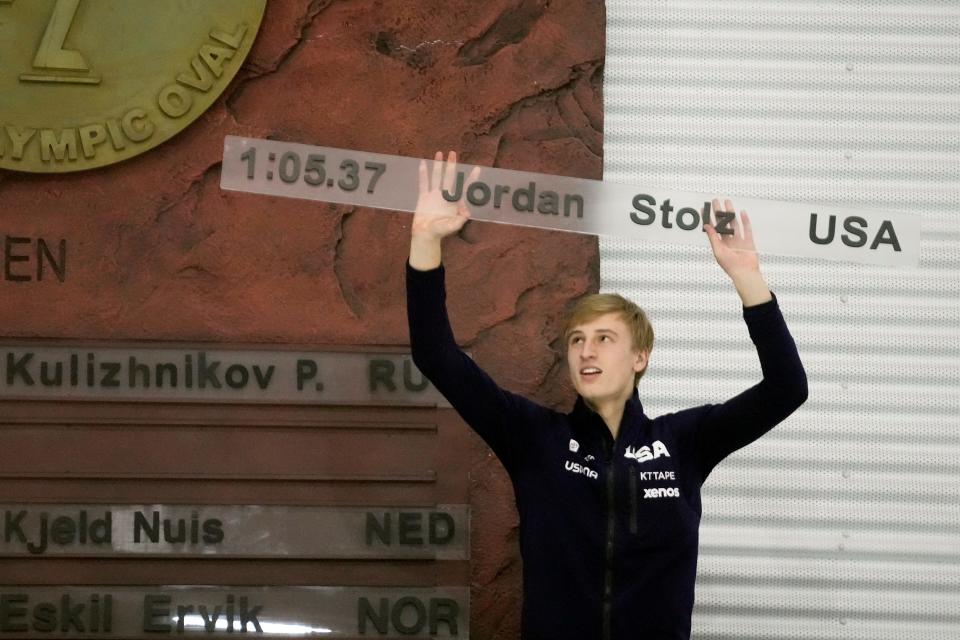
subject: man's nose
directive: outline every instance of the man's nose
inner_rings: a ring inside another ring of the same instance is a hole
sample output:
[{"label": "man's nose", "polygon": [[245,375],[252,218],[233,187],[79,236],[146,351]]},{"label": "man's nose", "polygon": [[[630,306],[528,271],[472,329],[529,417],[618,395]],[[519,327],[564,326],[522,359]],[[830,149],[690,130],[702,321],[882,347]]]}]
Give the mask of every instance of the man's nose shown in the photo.
[{"label": "man's nose", "polygon": [[583,346],[581,350],[581,358],[586,359],[595,356],[595,351],[593,343],[589,340],[584,340]]}]

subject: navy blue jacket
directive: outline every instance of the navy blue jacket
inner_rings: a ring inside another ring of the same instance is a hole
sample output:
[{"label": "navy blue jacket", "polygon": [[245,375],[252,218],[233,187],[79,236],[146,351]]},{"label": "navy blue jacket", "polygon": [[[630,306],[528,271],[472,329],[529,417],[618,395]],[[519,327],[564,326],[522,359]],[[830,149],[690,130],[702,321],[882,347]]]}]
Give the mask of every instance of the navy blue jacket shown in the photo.
[{"label": "navy blue jacket", "polygon": [[557,412],[501,388],[456,345],[446,312],[443,268],[418,272],[407,264],[408,315],[413,362],[498,456],[512,480],[520,522],[520,548],[523,561],[522,639],[526,640],[689,639],[694,597],[702,484],[716,464],[732,452],[757,439],[801,405],[807,396],[806,375],[775,299],[743,310],[743,315],[758,353],[763,374],[763,381],[722,404],[706,405],[651,419],[644,412],[636,390],[627,402],[616,442],[601,417],[578,398],[571,413]]}]

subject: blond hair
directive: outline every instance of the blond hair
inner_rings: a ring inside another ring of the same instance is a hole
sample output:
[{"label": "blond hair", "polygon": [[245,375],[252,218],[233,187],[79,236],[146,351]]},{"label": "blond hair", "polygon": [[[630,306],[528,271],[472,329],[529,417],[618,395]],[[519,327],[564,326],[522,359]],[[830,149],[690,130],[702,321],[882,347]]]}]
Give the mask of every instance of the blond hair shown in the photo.
[{"label": "blond hair", "polygon": [[[644,351],[648,353],[652,350],[654,339],[654,334],[652,326],[645,312],[637,305],[631,301],[617,294],[604,293],[587,295],[577,301],[566,322],[563,333],[565,348],[568,348],[571,334],[575,328],[591,321],[600,316],[612,313],[618,314],[630,330],[632,347],[634,351]],[[636,372],[634,384],[637,384],[646,371],[646,366],[642,371]]]}]

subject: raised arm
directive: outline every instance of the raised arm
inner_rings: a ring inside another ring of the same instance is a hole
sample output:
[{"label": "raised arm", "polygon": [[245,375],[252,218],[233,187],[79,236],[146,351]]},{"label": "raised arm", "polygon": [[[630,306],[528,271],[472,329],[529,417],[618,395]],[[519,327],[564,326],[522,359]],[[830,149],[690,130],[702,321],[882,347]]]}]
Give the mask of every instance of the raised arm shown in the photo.
[{"label": "raised arm", "polygon": [[451,203],[442,198],[441,189],[443,185],[452,185],[455,177],[456,154],[451,151],[444,169],[442,155],[438,153],[429,174],[425,162],[420,167],[420,193],[412,225],[410,258],[407,270],[407,302],[411,349],[414,362],[420,370],[446,398],[470,426],[486,441],[509,471],[524,448],[520,441],[523,436],[523,425],[532,423],[525,414],[543,409],[530,401],[502,389],[468,356],[457,345],[447,316],[444,271],[441,262],[442,239],[460,230],[470,216],[463,202]]},{"label": "raised arm", "polygon": [[[794,342],[780,311],[776,297],[771,293],[761,273],[749,218],[746,211],[741,211],[742,225],[735,222],[733,235],[719,235],[711,224],[705,228],[717,263],[730,277],[743,303],[743,315],[759,357],[763,378],[758,384],[723,403],[705,408],[697,433],[697,451],[704,479],[718,462],[731,453],[757,439],[789,415],[805,401],[808,393],[806,375]],[[724,211],[735,211],[731,200],[726,200]],[[721,210],[719,200],[714,200],[714,210]]]}]

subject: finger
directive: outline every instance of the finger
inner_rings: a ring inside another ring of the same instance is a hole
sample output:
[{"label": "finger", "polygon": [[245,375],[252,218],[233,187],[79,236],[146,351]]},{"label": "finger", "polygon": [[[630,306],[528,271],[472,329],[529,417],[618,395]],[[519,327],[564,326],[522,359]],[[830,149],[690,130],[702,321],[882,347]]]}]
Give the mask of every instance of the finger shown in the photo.
[{"label": "finger", "polygon": [[[481,173],[481,167],[475,165],[471,170],[465,182],[465,185],[469,185],[477,181]],[[468,217],[470,216],[467,199],[462,197],[458,204],[458,214]]]},{"label": "finger", "polygon": [[744,238],[752,242],[753,238],[752,225],[750,219],[746,210],[741,210],[741,217],[743,225],[744,234]]},{"label": "finger", "polygon": [[705,228],[712,250],[715,256],[717,256],[722,247],[721,237],[717,232],[712,224],[707,224]]},{"label": "finger", "polygon": [[443,155],[441,151],[437,151],[434,157],[433,167],[432,165],[431,186],[432,189],[439,189],[441,183]]},{"label": "finger", "polygon": [[742,231],[739,219],[736,213],[736,209],[731,199],[725,199],[724,205],[725,207],[724,211],[734,215],[732,222],[734,233],[731,237],[736,238],[742,238]]},{"label": "finger", "polygon": [[734,237],[736,237],[737,233],[737,209],[733,205],[733,201],[729,198],[725,198],[723,202],[723,210],[727,213],[733,213],[733,224],[732,222]]},{"label": "finger", "polygon": [[427,172],[426,161],[421,159],[419,163],[418,182],[419,192],[422,193],[429,189]]},{"label": "finger", "polygon": [[757,251],[753,235],[752,224],[746,210],[742,210],[741,213],[743,222],[744,236],[744,245],[745,249],[755,252]]},{"label": "finger", "polygon": [[712,215],[713,213],[713,220],[712,224],[715,226],[716,222],[719,218],[717,212],[723,211],[723,206],[718,198],[714,198],[712,202],[713,208]]},{"label": "finger", "polygon": [[448,155],[445,167],[443,187],[448,190],[452,189],[456,176],[456,168],[457,156],[456,152],[451,150]]}]

